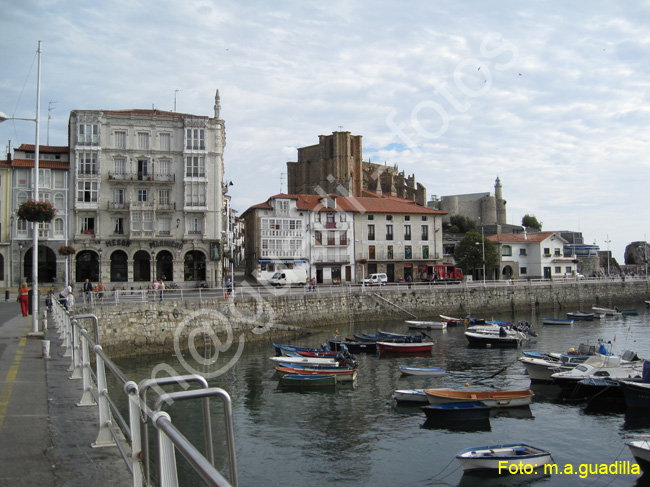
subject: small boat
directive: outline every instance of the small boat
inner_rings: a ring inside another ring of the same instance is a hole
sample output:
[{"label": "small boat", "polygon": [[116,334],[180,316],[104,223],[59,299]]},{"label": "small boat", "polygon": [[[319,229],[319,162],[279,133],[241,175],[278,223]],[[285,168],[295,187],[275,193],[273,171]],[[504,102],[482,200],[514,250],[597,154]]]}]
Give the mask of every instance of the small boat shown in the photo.
[{"label": "small boat", "polygon": [[527,334],[511,326],[504,326],[494,324],[490,325],[481,325],[468,328],[465,335],[470,345],[508,346],[519,346],[527,342],[529,338]]},{"label": "small boat", "polygon": [[307,364],[326,365],[332,367],[339,367],[340,365],[339,360],[334,358],[320,357],[305,357],[299,356],[295,357],[287,356],[275,356],[268,359],[277,362],[295,364]]},{"label": "small boat", "polygon": [[592,306],[592,310],[595,311],[593,312],[602,316],[619,316],[622,314],[621,312],[617,307],[612,309],[613,308],[608,308],[597,306]]},{"label": "small boat", "polygon": [[548,318],[542,318],[542,324],[545,325],[569,325],[569,326],[574,324],[574,320],[572,319],[549,318]]},{"label": "small boat", "polygon": [[643,437],[639,436],[638,439],[632,440],[625,443],[629,448],[634,458],[643,472],[650,472],[650,445],[648,437]]},{"label": "small boat", "polygon": [[542,465],[553,462],[549,450],[545,450],[525,444],[507,444],[505,445],[497,445],[468,448],[457,453],[456,457],[465,472],[491,471],[500,472],[509,472],[510,465],[517,466],[516,472],[522,472],[525,466],[530,465],[533,470]]},{"label": "small boat", "polygon": [[526,356],[520,358],[519,360],[525,367],[531,381],[544,382],[552,381],[552,374],[563,371],[571,370],[576,366],[586,361],[593,354],[578,354],[566,353],[560,355],[559,358],[550,355],[546,358],[541,358]]},{"label": "small boat", "polygon": [[531,405],[534,394],[532,390],[496,391],[474,391],[456,390],[434,389],[427,389],[425,392],[430,404],[435,405],[476,401],[480,401],[489,407],[498,408],[517,407]]},{"label": "small boat", "polygon": [[400,366],[399,368],[402,374],[410,376],[419,376],[440,377],[446,375],[446,370],[441,367],[418,367]]},{"label": "small boat", "polygon": [[335,350],[340,350],[345,347],[352,353],[376,353],[377,349],[376,342],[365,341],[349,340],[338,340],[334,339],[332,340],[328,340],[328,343],[331,348]]},{"label": "small boat", "polygon": [[275,369],[281,376],[288,375],[322,376],[335,375],[338,382],[349,381],[354,381],[357,376],[357,369],[331,370],[307,369],[303,369],[287,367],[276,367]]},{"label": "small boat", "polygon": [[639,315],[639,311],[635,309],[629,309],[625,310],[621,310],[621,314],[624,316],[637,316]]},{"label": "small boat", "polygon": [[476,401],[470,402],[424,406],[420,409],[425,413],[427,420],[442,421],[472,421],[489,419],[490,415],[490,408],[481,402]]},{"label": "small boat", "polygon": [[567,318],[576,320],[591,321],[595,318],[595,313],[590,313],[582,311],[575,311],[577,312],[573,312],[567,313]]},{"label": "small boat", "polygon": [[650,408],[650,362],[645,361],[643,365],[642,379],[639,381],[618,380],[622,389],[626,404],[628,408]]},{"label": "small boat", "polygon": [[485,319],[473,317],[459,318],[450,317],[445,315],[439,315],[441,319],[445,322],[447,322],[449,326],[457,325],[476,324],[480,324],[485,323]]},{"label": "small boat", "polygon": [[354,368],[349,366],[324,364],[304,364],[281,362],[277,362],[277,366],[284,367],[299,369],[318,370],[348,370]]},{"label": "small boat", "polygon": [[327,351],[327,348],[315,349],[317,348],[300,347],[291,345],[273,344],[276,352],[276,356],[281,356],[288,352],[290,353],[305,352],[318,352]]},{"label": "small boat", "polygon": [[428,404],[428,400],[426,395],[423,389],[405,389],[401,390],[395,390],[393,397],[397,403],[423,404]]},{"label": "small boat", "polygon": [[285,375],[280,378],[279,385],[283,387],[295,387],[299,388],[306,387],[327,387],[336,385],[337,381],[337,377],[334,375]]},{"label": "small boat", "polygon": [[386,342],[377,341],[377,348],[379,352],[406,353],[431,352],[434,344],[433,342],[400,343]]},{"label": "small boat", "polygon": [[622,361],[620,356],[607,355],[608,356],[597,353],[581,364],[570,370],[552,374],[551,377],[555,384],[561,387],[572,388],[576,386],[580,380],[594,378],[628,379],[641,378],[642,371],[638,361]]},{"label": "small boat", "polygon": [[446,330],[447,326],[447,323],[443,321],[442,322],[432,321],[423,321],[407,320],[405,323],[407,324],[409,329],[414,329],[437,330]]}]

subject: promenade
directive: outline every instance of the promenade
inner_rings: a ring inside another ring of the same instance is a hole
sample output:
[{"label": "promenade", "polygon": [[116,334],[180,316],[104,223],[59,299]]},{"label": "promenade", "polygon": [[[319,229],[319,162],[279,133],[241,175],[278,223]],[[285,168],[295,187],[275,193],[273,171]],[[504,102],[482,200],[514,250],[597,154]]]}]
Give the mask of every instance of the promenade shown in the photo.
[{"label": "promenade", "polygon": [[22,317],[18,302],[9,301],[0,303],[0,486],[124,486],[132,484],[129,472],[116,447],[92,448],[98,432],[98,407],[76,407],[81,397],[81,380],[70,380],[70,357],[63,357],[64,352],[56,330],[49,328],[45,338],[51,341],[50,359],[43,359],[41,340],[26,337],[31,328],[31,316]]}]

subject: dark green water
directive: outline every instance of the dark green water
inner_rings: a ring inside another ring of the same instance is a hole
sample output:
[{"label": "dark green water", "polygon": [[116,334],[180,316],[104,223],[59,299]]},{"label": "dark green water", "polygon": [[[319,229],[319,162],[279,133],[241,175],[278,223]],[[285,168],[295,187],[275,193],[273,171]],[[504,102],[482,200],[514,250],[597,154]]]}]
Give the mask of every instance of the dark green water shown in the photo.
[{"label": "dark green water", "polygon": [[[517,361],[522,349],[486,349],[468,348],[462,327],[428,332],[436,341],[432,355],[425,357],[380,357],[372,355],[357,355],[360,363],[357,385],[340,384],[334,392],[284,392],[278,389],[278,378],[269,357],[275,354],[270,341],[246,343],[242,355],[225,372],[210,380],[210,385],[225,388],[233,399],[240,486],[354,486],[505,485],[504,479],[487,479],[464,475],[454,457],[459,450],[474,446],[522,442],[549,449],[560,469],[569,463],[577,470],[581,464],[611,464],[617,461],[634,461],[624,443],[626,435],[650,433],[650,420],[625,415],[624,408],[597,408],[558,400],[554,388],[533,386],[536,395],[530,408],[492,417],[488,428],[469,430],[423,427],[425,416],[417,407],[397,407],[391,398],[393,390],[403,388],[444,387],[463,388],[467,382],[474,388],[497,389],[526,389],[531,385],[524,368]],[[545,326],[529,316],[515,316],[516,320],[528,320],[540,334],[537,340],[523,349],[546,351],[564,351],[581,343],[594,344],[599,337],[612,342],[614,354],[632,348],[642,357],[650,357],[649,315],[641,303],[641,316],[578,322],[573,327]],[[519,477],[506,485],[548,485],[559,486],[591,485],[632,486],[638,477],[634,475],[589,475],[583,479],[577,475],[555,475],[546,478]],[[197,405],[177,403],[166,409],[182,431],[200,445],[200,414]],[[128,377],[137,381],[150,377],[152,368],[161,363],[161,357],[141,361],[123,361],[119,363]],[[443,378],[402,377],[398,369],[400,365],[445,367],[449,373]],[[408,330],[404,323],[392,321],[338,328],[342,335],[381,330],[400,332]],[[213,419],[219,469],[227,476],[227,461],[224,447],[219,406],[215,403]],[[219,354],[213,367],[200,366],[187,354],[183,359],[191,367],[208,374],[220,369],[234,357],[235,343],[229,350]],[[294,345],[317,346],[332,337],[334,329],[289,341]],[[181,374],[187,373],[174,356],[162,359]],[[181,467],[184,485],[198,485],[197,481]],[[509,364],[503,372],[487,380],[477,381],[488,378]],[[510,316],[494,316],[495,319],[514,319]]]}]

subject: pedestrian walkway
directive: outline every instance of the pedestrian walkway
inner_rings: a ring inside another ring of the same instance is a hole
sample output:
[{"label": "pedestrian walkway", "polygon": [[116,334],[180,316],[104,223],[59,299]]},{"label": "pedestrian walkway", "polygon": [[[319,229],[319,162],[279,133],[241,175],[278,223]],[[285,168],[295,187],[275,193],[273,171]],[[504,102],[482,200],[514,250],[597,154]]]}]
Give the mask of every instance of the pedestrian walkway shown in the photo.
[{"label": "pedestrian walkway", "polygon": [[116,447],[92,448],[98,432],[98,411],[96,406],[77,407],[82,391],[81,380],[70,380],[70,358],[65,356],[57,332],[51,328],[46,333],[46,339],[51,340],[50,359],[42,358],[42,340],[26,337],[31,328],[31,316],[22,317],[17,302],[0,302],[0,486],[13,486],[124,486],[132,484],[128,470]]}]

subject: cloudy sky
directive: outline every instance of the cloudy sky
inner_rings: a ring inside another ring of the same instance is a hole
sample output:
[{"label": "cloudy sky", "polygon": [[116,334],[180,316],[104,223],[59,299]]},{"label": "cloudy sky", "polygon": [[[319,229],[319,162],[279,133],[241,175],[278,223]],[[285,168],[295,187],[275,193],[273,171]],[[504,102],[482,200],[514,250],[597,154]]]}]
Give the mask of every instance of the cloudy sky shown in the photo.
[{"label": "cloudy sky", "polygon": [[[587,241],[610,249],[621,264],[627,243],[645,240],[650,232],[649,105],[650,1],[428,1],[261,1],[173,0],[90,2],[68,0],[0,0],[0,48],[3,70],[0,80],[0,111],[18,117],[34,117],[36,102],[36,49],[42,39],[41,143],[46,144],[48,107],[50,107],[49,144],[67,146],[67,120],[72,109],[175,108],[180,112],[212,116],[215,90],[219,88],[227,133],[226,178],[233,181],[233,203],[241,211],[286,188],[286,162],[297,160],[297,148],[318,143],[318,136],[341,129],[363,137],[364,160],[398,165],[406,174],[414,174],[432,196],[494,191],[496,176],[502,179],[509,223],[520,224],[524,214],[534,214],[546,230],[579,230]],[[12,121],[0,125],[0,139],[14,146],[35,141],[33,123]]]}]

